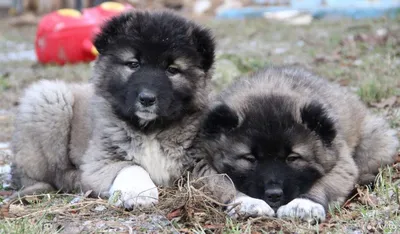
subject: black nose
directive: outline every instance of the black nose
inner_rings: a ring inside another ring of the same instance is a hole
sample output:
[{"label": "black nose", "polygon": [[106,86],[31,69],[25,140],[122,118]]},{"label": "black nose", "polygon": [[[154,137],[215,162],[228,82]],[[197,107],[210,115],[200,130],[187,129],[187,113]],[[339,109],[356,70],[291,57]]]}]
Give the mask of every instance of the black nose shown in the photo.
[{"label": "black nose", "polygon": [[273,203],[280,202],[282,198],[283,194],[283,192],[281,188],[270,188],[272,189],[267,189],[265,192],[266,199],[270,202]]},{"label": "black nose", "polygon": [[139,95],[139,101],[142,105],[146,107],[154,105],[156,101],[156,97],[153,93],[147,92],[141,92]]}]

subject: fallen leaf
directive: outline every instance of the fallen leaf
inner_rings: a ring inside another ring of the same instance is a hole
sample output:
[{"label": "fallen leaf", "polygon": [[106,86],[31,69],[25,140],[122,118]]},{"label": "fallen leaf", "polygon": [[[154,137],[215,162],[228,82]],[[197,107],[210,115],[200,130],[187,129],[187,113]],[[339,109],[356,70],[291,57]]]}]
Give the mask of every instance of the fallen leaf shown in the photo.
[{"label": "fallen leaf", "polygon": [[336,51],[331,55],[316,55],[314,59],[314,63],[318,64],[321,63],[337,62],[340,61],[341,57],[339,53]]},{"label": "fallen leaf", "polygon": [[183,233],[192,233],[189,229],[185,228],[182,228],[178,230],[180,231],[178,232]]},{"label": "fallen leaf", "polygon": [[0,207],[0,218],[10,217],[9,216],[9,214],[10,204],[8,203],[5,204]]},{"label": "fallen leaf", "polygon": [[361,188],[357,188],[357,191],[359,195],[359,200],[362,204],[367,205],[372,207],[376,207],[379,201],[378,202],[378,198],[374,195],[369,193],[368,190],[362,190]]},{"label": "fallen leaf", "polygon": [[329,62],[331,60],[327,57],[329,56],[319,55],[317,55],[314,59],[314,63],[316,63],[316,64]]},{"label": "fallen leaf", "polygon": [[170,220],[174,219],[175,218],[181,216],[182,212],[182,208],[177,208],[179,209],[176,209],[171,212],[167,214],[167,219]]},{"label": "fallen leaf", "polygon": [[357,58],[357,56],[355,55],[348,55],[344,56],[346,59],[351,60],[356,60]]},{"label": "fallen leaf", "polygon": [[396,96],[392,96],[392,97],[382,100],[381,101],[377,103],[378,102],[374,102],[370,103],[371,108],[372,107],[379,108],[386,108],[386,107],[390,108],[394,106],[394,103],[395,105],[397,101],[397,97]]},{"label": "fallen leaf", "polygon": [[319,225],[319,229],[322,230],[325,228],[329,228],[328,229],[333,227],[336,225],[332,223],[329,223],[325,222],[320,224]]},{"label": "fallen leaf", "polygon": [[209,225],[204,225],[204,228],[211,229],[217,229],[222,228],[225,226],[222,224],[207,224]]},{"label": "fallen leaf", "polygon": [[350,80],[348,79],[341,79],[343,80],[339,80],[338,82],[340,85],[341,86],[348,86],[350,84]]},{"label": "fallen leaf", "polygon": [[1,190],[0,192],[0,196],[7,197],[13,194],[13,191],[9,191]]}]

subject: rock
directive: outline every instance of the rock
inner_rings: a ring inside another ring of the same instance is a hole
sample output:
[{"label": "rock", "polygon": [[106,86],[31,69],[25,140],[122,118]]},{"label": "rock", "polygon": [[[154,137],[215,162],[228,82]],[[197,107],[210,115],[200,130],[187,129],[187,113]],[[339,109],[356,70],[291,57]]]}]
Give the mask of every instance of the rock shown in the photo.
[{"label": "rock", "polygon": [[94,211],[100,212],[106,210],[106,207],[103,205],[99,205],[95,207]]},{"label": "rock", "polygon": [[311,23],[313,19],[312,15],[305,12],[303,12],[296,10],[285,10],[287,11],[271,12],[265,12],[264,14],[264,18],[268,19],[266,20],[277,21],[292,25],[307,25]]},{"label": "rock", "polygon": [[193,8],[193,10],[194,14],[198,15],[202,15],[203,14],[208,10],[211,8],[212,4],[210,0],[197,0],[194,5]]},{"label": "rock", "polygon": [[274,55],[275,54],[283,54],[288,51],[288,48],[280,47],[276,48],[273,50]]}]

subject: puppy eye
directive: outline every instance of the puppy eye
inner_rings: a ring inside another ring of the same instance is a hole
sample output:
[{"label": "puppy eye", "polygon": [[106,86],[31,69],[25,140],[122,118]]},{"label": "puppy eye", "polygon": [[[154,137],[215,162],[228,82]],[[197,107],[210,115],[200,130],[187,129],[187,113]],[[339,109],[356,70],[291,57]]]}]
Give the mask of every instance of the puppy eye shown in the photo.
[{"label": "puppy eye", "polygon": [[241,160],[242,159],[250,162],[253,163],[257,160],[256,159],[252,154],[242,154],[244,155],[240,155]]},{"label": "puppy eye", "polygon": [[179,69],[175,67],[171,66],[170,65],[167,69],[167,71],[170,75],[174,75],[178,73],[179,73]]},{"label": "puppy eye", "polygon": [[125,63],[125,66],[127,66],[131,69],[135,69],[139,68],[140,65],[138,61],[134,60],[136,61],[129,61]]},{"label": "puppy eye", "polygon": [[291,154],[286,158],[286,162],[289,163],[291,163],[297,160],[301,159],[301,155],[294,153],[292,154]]}]

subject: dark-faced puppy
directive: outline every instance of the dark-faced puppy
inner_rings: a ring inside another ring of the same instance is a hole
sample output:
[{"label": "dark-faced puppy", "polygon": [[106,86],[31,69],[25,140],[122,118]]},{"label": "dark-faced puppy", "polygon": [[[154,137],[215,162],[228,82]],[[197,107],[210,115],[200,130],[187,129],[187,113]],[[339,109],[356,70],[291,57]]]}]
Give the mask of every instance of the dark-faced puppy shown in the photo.
[{"label": "dark-faced puppy", "polygon": [[[91,144],[84,158],[82,181],[85,190],[93,190],[95,194],[107,195],[112,203],[129,208],[139,205],[146,206],[157,202],[158,198],[157,186],[168,186],[178,179],[191,163],[192,159],[186,156],[186,151],[198,131],[199,119],[208,102],[208,85],[211,75],[214,58],[214,42],[210,31],[197,24],[169,11],[156,12],[142,11],[133,11],[109,20],[95,40],[95,45],[100,54],[95,66],[95,74],[93,80],[95,91],[94,101],[97,105],[94,111],[97,125],[94,130]],[[113,195],[118,195],[116,200]]]},{"label": "dark-faced puppy", "polygon": [[[296,106],[290,97],[271,95],[272,96],[260,97],[254,96],[249,98],[251,108],[244,115],[242,120],[237,113],[224,103],[214,108],[208,117],[206,132],[211,133],[209,137],[222,137],[224,141],[235,142],[236,147],[231,145],[225,145],[230,152],[229,154],[221,153],[221,158],[217,157],[211,158],[213,164],[219,172],[227,174],[236,185],[238,190],[252,197],[264,200],[276,211],[281,206],[288,203],[299,195],[307,191],[311,186],[321,175],[318,169],[304,162],[306,157],[312,157],[315,152],[326,154],[324,151],[322,137],[328,139],[335,135],[334,130],[329,131],[332,127],[332,123],[329,119],[325,119],[326,125],[320,128],[325,128],[328,135],[322,136],[306,125],[313,125],[313,119],[306,118],[298,121],[294,118]],[[308,116],[310,109],[306,108],[301,111],[304,116]],[[324,119],[323,115],[315,116],[315,119]],[[311,108],[322,108],[321,106],[315,105]],[[219,125],[219,132],[214,132]]]},{"label": "dark-faced puppy", "polygon": [[312,74],[306,70],[288,67],[278,67],[265,69],[239,80],[224,90],[211,108],[203,123],[202,137],[209,161],[218,173],[226,173],[233,181],[238,190],[254,199],[240,197],[239,201],[244,204],[238,212],[246,214],[271,215],[270,211],[264,207],[262,212],[252,212],[259,207],[267,205],[260,204],[259,199],[264,201],[281,217],[324,220],[328,205],[332,203],[342,203],[357,182],[371,181],[378,172],[379,167],[393,163],[398,143],[395,133],[384,120],[370,113],[354,94],[348,92],[342,88]]},{"label": "dark-faced puppy", "polygon": [[153,129],[178,121],[188,112],[196,110],[204,97],[202,93],[199,97],[199,92],[203,92],[206,75],[211,68],[214,60],[214,45],[207,30],[197,26],[189,21],[183,21],[182,17],[166,12],[151,14],[147,12],[138,12],[134,14],[126,14],[110,21],[95,41],[95,45],[101,53],[97,65],[95,82],[98,88],[98,94],[106,98],[111,104],[116,114],[137,128],[145,129],[149,128]]},{"label": "dark-faced puppy", "polygon": [[148,206],[158,202],[158,193],[157,186],[170,186],[193,164],[193,159],[185,154],[199,130],[200,118],[208,103],[209,85],[214,59],[214,40],[209,30],[172,12],[132,11],[113,18],[106,23],[95,40],[95,45],[100,53],[93,69],[93,76],[89,84],[69,84],[59,81],[41,81],[28,88],[20,101],[13,138],[13,179],[18,188],[24,188],[21,194],[58,190],[70,192],[76,190],[92,191],[92,196],[109,198],[110,203],[130,209],[139,206]]}]

